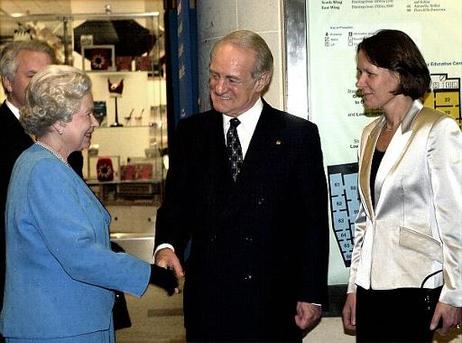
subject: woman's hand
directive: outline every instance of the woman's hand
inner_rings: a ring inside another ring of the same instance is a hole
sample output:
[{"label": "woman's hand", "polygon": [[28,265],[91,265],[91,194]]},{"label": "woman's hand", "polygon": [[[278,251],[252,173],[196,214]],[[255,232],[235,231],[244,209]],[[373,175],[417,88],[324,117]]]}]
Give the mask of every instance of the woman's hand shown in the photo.
[{"label": "woman's hand", "polygon": [[343,308],[342,315],[343,325],[345,329],[346,330],[351,331],[355,331],[356,329],[356,293],[349,293],[347,296],[344,307]]},{"label": "woman's hand", "polygon": [[170,296],[178,292],[178,280],[172,270],[166,268],[160,267],[152,263],[151,268],[150,283],[159,287],[163,288],[167,293]]},{"label": "woman's hand", "polygon": [[456,307],[440,302],[438,302],[436,306],[434,314],[430,326],[430,330],[434,330],[438,328],[438,324],[439,324],[441,320],[442,327],[437,330],[440,335],[445,335],[452,329],[456,327],[461,324],[462,320],[462,310],[460,307]]}]

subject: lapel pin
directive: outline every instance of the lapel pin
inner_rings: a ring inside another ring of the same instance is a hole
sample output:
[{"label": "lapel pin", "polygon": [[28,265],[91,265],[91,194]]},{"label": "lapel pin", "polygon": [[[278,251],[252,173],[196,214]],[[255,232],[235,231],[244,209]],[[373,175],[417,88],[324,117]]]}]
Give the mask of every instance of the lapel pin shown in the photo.
[{"label": "lapel pin", "polygon": [[276,140],[275,144],[277,145],[281,145],[282,143],[282,141],[278,139],[279,140]]}]

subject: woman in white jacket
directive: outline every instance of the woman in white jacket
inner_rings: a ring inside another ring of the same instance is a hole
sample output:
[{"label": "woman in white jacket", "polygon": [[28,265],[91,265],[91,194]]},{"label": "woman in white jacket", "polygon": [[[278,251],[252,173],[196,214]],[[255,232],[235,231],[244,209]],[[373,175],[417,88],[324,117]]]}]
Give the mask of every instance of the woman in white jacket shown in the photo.
[{"label": "woman in white jacket", "polygon": [[398,30],[382,30],[360,42],[357,51],[357,87],[362,94],[364,105],[367,110],[379,110],[383,114],[364,129],[361,140],[359,163],[359,186],[361,205],[355,228],[355,238],[346,303],[343,312],[343,320],[346,330],[356,330],[357,342],[431,342],[434,330],[438,327],[443,335],[461,323],[462,286],[462,134],[456,122],[445,114],[423,106],[421,101],[429,89],[431,75],[418,48],[408,35]]}]

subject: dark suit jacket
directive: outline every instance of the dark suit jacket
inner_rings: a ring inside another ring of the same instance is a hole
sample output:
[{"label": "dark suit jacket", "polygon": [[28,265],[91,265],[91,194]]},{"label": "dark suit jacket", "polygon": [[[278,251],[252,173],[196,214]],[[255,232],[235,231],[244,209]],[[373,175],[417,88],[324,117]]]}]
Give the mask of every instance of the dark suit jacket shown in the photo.
[{"label": "dark suit jacket", "polygon": [[16,160],[21,153],[33,143],[33,141],[30,136],[25,133],[23,128],[17,119],[4,102],[0,107],[0,126],[2,130],[0,137],[0,153],[2,157],[0,165],[0,211],[1,215],[0,226],[0,260],[1,258],[0,267],[0,304],[3,304],[4,274],[5,276],[5,241],[4,237],[5,229],[5,220],[4,215],[8,185],[13,166]]},{"label": "dark suit jacket", "polygon": [[[5,269],[5,240],[4,236],[5,230],[5,219],[4,215],[8,186],[12,170],[15,162],[21,153],[33,144],[32,138],[26,133],[17,119],[4,102],[0,107],[0,125],[2,132],[0,136],[0,153],[2,157],[0,164],[0,211],[1,215],[0,226],[0,299],[0,305],[3,305],[3,296]],[[83,161],[80,151],[70,155],[69,162],[75,171],[81,176],[81,172]]]},{"label": "dark suit jacket", "polygon": [[187,118],[179,123],[170,154],[170,167],[167,178],[165,199],[157,214],[156,244],[169,243],[175,247],[177,255],[182,256],[187,240],[191,239],[190,257],[185,261],[184,313],[188,339],[200,341],[301,341],[302,335],[295,325],[294,318],[297,301],[325,303],[327,294],[328,229],[326,184],[318,131],[314,124],[275,109],[264,103],[264,107],[247,152],[237,183],[233,183],[226,157],[222,115],[214,110]]}]

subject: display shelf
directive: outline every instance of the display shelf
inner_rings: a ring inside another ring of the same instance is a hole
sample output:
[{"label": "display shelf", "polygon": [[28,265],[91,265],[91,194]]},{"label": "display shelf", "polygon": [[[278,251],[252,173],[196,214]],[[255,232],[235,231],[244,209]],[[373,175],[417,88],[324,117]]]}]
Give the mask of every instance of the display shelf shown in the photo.
[{"label": "display shelf", "polygon": [[115,70],[85,70],[85,73],[90,74],[109,75],[131,74],[142,74],[140,73],[148,74],[152,74],[152,71],[146,71],[138,70],[134,71],[120,70],[119,71]]},{"label": "display shelf", "polygon": [[120,180],[104,181],[100,181],[96,179],[90,179],[86,180],[86,182],[89,186],[96,185],[109,185],[126,184],[130,184],[149,183],[147,184],[155,183],[159,183],[159,181],[155,179],[149,179],[129,180]]},{"label": "display shelf", "polygon": [[121,76],[125,75],[129,76],[135,74],[140,75],[144,74],[149,81],[164,80],[164,77],[161,76],[156,74],[152,71],[137,70],[133,71],[123,70],[118,71],[116,70],[85,70],[86,73],[90,75],[109,76],[117,76],[117,75]]},{"label": "display shelf", "polygon": [[162,185],[158,180],[150,179],[142,179],[138,180],[117,180],[109,181],[87,180],[86,183],[98,197],[106,206],[158,206],[160,202]]},{"label": "display shelf", "polygon": [[155,125],[153,124],[145,124],[141,125],[126,125],[117,127],[109,126],[101,126],[96,128],[96,130],[105,129],[111,129],[128,128],[147,128],[152,127]]},{"label": "display shelf", "polygon": [[161,201],[156,195],[156,199],[150,199],[152,200],[147,199],[143,200],[106,200],[103,202],[105,206],[117,206],[115,207],[124,206],[133,206],[154,207],[159,207],[161,203]]}]

